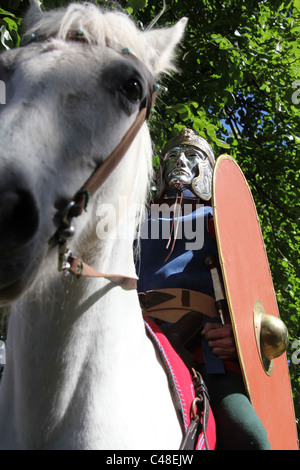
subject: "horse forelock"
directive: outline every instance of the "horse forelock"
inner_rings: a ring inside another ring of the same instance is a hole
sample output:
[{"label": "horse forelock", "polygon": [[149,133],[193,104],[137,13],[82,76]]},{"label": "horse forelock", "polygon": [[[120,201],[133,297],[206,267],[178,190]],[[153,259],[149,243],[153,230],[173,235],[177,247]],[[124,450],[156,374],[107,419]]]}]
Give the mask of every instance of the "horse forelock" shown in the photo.
[{"label": "horse forelock", "polygon": [[121,11],[104,9],[88,3],[81,4],[71,4],[66,8],[57,9],[44,12],[37,18],[36,13],[29,11],[25,23],[25,32],[24,36],[25,42],[33,34],[38,38],[54,38],[63,40],[67,40],[70,33],[82,32],[87,43],[105,47],[107,43],[116,44],[120,49],[127,48],[143,62],[146,66],[151,67],[150,62],[149,48],[151,47],[143,36],[143,31],[139,29],[127,14]]}]

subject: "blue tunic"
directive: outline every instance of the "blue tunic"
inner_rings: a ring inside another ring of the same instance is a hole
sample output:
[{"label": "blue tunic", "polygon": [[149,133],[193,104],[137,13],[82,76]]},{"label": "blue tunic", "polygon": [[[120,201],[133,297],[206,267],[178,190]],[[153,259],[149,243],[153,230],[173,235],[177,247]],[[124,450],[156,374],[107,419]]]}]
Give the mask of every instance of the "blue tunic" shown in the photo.
[{"label": "blue tunic", "polygon": [[[168,250],[166,246],[168,242],[168,236],[162,237],[163,231],[168,232],[167,227],[171,228],[172,222],[171,214],[155,214],[151,212],[146,225],[142,231],[141,248],[141,256],[137,271],[139,277],[138,286],[138,292],[144,293],[150,290],[169,288],[180,288],[194,290],[214,297],[214,293],[210,270],[204,265],[204,261],[207,256],[217,257],[217,248],[216,243],[208,233],[208,221],[212,214],[212,208],[208,206],[198,205],[195,210],[178,218],[179,224],[178,233],[172,254],[165,262],[170,251],[172,242]],[[176,225],[177,218],[174,222],[174,228]]]}]

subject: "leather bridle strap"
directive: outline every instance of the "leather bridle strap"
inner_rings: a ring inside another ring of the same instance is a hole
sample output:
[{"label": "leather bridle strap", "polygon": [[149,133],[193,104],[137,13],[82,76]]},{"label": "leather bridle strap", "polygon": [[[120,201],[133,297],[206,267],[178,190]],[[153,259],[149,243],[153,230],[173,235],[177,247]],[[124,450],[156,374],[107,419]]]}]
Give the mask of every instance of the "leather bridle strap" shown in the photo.
[{"label": "leather bridle strap", "polygon": [[143,108],[139,113],[136,119],[119,144],[106,160],[96,170],[87,181],[75,195],[73,199],[75,204],[72,207],[69,214],[72,217],[76,217],[81,214],[86,207],[88,202],[88,199],[93,196],[96,191],[100,188],[105,181],[117,166],[129,148],[146,119],[147,109]]},{"label": "leather bridle strap", "polygon": [[91,267],[78,258],[74,257],[71,254],[68,258],[68,260],[70,267],[68,268],[69,272],[78,276],[100,278],[104,278],[115,284],[127,289],[137,289],[137,278],[122,275],[114,274],[111,275],[102,273],[95,270]]}]

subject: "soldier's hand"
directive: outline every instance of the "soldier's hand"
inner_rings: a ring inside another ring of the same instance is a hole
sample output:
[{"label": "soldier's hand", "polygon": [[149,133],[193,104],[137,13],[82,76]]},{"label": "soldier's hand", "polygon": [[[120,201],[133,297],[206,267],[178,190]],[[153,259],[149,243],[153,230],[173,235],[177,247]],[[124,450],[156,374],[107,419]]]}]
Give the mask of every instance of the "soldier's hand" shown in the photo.
[{"label": "soldier's hand", "polygon": [[206,339],[214,354],[223,360],[237,360],[237,355],[233,332],[231,325],[226,325],[215,323],[210,323],[206,323],[202,332],[201,333]]}]

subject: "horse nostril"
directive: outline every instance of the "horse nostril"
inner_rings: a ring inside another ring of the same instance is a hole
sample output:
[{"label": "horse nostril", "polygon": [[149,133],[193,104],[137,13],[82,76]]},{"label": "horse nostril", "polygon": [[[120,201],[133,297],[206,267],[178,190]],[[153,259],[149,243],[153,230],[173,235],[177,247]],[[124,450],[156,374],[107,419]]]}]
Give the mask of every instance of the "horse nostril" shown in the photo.
[{"label": "horse nostril", "polygon": [[21,245],[26,243],[35,235],[38,225],[38,211],[33,198],[29,192],[24,190],[8,190],[0,194],[0,250],[2,251],[17,244]]}]

